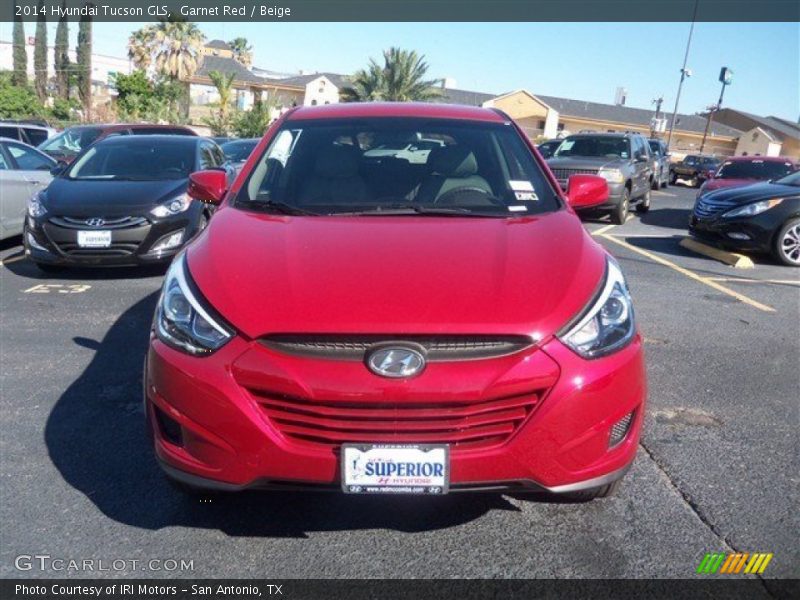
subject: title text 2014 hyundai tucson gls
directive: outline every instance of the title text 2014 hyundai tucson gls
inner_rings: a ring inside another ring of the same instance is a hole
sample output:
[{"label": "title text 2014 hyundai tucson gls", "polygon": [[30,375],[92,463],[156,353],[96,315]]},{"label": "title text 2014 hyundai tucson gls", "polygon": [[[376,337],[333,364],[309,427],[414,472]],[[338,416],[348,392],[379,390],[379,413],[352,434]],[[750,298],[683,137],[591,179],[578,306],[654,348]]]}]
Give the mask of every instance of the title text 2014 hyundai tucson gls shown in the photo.
[{"label": "title text 2014 hyundai tucson gls", "polygon": [[[633,461],[643,417],[646,389],[642,347],[627,286],[618,264],[585,232],[573,208],[604,203],[608,193],[605,181],[593,175],[572,176],[566,196],[520,129],[505,115],[494,110],[438,105],[381,103],[298,108],[273,124],[228,191],[223,172],[208,171],[192,174],[188,192],[196,199],[221,205],[210,225],[175,259],[166,276],[156,313],[145,373],[146,412],[160,464],[172,480],[189,489],[241,490],[251,488],[340,488],[347,493],[444,493],[449,490],[500,489],[547,491],[585,498],[608,495]],[[401,139],[441,140],[423,163],[368,150]]]}]

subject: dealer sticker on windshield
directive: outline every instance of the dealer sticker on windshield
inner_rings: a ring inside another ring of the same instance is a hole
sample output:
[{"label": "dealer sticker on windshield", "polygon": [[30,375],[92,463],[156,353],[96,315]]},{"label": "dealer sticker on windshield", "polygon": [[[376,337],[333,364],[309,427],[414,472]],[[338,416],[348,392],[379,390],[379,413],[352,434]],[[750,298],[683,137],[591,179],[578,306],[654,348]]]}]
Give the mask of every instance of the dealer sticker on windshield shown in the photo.
[{"label": "dealer sticker on windshield", "polygon": [[343,444],[341,451],[341,470],[342,488],[345,493],[362,494],[391,493],[400,494],[428,494],[439,495],[447,493],[449,484],[449,447],[445,445],[397,445]]},{"label": "dealer sticker on windshield", "polygon": [[509,184],[518,201],[531,201],[535,202],[538,201],[538,197],[534,190],[532,183],[530,181],[522,180],[509,180]]}]

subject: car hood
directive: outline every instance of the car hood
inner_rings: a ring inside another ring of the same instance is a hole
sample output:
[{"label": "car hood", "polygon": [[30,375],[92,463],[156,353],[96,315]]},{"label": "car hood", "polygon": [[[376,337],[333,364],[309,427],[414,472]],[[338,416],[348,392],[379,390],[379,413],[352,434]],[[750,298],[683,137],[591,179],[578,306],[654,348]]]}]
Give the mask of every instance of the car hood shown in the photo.
[{"label": "car hood", "polygon": [[48,212],[58,215],[78,217],[101,216],[105,217],[126,216],[146,213],[156,205],[166,201],[186,190],[188,183],[188,179],[159,181],[77,181],[63,178],[55,178],[46,190],[46,198],[45,202]]},{"label": "car hood", "polygon": [[272,333],[483,334],[525,334],[537,339],[549,337],[586,306],[601,281],[605,268],[605,252],[585,231],[577,217],[565,210],[538,217],[507,219],[411,216],[301,217],[258,214],[227,207],[218,211],[207,229],[188,250],[188,267],[201,292],[215,309],[244,335],[253,338]]},{"label": "car hood", "polygon": [[618,168],[627,162],[619,159],[612,159],[604,157],[554,157],[546,160],[551,169],[559,168],[582,169],[591,169],[598,170],[605,167],[614,168]]},{"label": "car hood", "polygon": [[766,182],[761,182],[739,187],[726,187],[718,189],[702,196],[702,199],[712,199],[715,201],[734,206],[775,198],[800,197],[800,188],[796,186],[778,184]]}]

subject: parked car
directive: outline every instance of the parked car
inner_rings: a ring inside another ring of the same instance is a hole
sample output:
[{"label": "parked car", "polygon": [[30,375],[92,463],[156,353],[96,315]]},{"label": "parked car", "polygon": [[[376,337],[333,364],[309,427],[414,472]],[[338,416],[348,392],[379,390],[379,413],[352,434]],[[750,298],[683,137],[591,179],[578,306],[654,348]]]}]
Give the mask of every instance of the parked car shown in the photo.
[{"label": "parked car", "polygon": [[[242,172],[231,190],[218,170],[192,174],[188,193],[202,202],[222,205],[209,225],[173,262],[164,280],[145,367],[145,406],[156,455],[167,475],[186,491],[302,487],[316,490],[338,488],[347,493],[440,493],[481,488],[547,491],[587,498],[609,495],[635,457],[644,411],[646,388],[642,348],[627,287],[619,265],[586,231],[572,208],[604,203],[609,189],[601,177],[573,175],[564,196],[525,135],[508,116],[490,109],[420,103],[356,103],[293,109],[272,126],[253,165]],[[425,164],[364,159],[374,140],[389,134],[444,140],[445,145],[432,149]]]},{"label": "parked car", "polygon": [[380,159],[393,158],[416,164],[426,164],[430,152],[434,149],[445,145],[443,141],[435,139],[413,139],[408,141],[404,140],[378,144],[364,153],[364,157],[370,159]]},{"label": "parked car", "polygon": [[51,179],[50,169],[56,164],[54,160],[30,146],[8,138],[0,138],[0,241],[21,234],[28,200],[34,194],[48,185]]},{"label": "parked car", "polygon": [[43,151],[58,161],[68,164],[87,146],[97,141],[113,135],[168,135],[175,135],[196,136],[195,132],[190,128],[182,126],[147,124],[108,124],[106,125],[83,125],[71,127],[67,129],[38,146],[39,150]]},{"label": "parked car", "polygon": [[0,122],[0,137],[14,140],[22,142],[28,145],[36,147],[44,142],[49,138],[56,135],[56,130],[49,126],[20,121],[14,121],[4,120]]},{"label": "parked car", "polygon": [[687,180],[692,187],[699,187],[714,172],[719,168],[721,161],[718,157],[702,155],[687,155],[684,159],[671,165],[670,183],[675,184],[678,179]]},{"label": "parked car", "polygon": [[666,144],[663,140],[651,138],[648,142],[653,160],[653,175],[652,189],[667,188],[670,178],[670,154]]},{"label": "parked car", "polygon": [[695,237],[730,248],[762,253],[770,253],[783,264],[796,267],[800,266],[800,170],[775,181],[756,183],[740,187],[721,188],[706,194],[696,200],[689,224],[689,231]]},{"label": "parked car", "polygon": [[633,133],[583,133],[566,137],[551,158],[547,162],[562,188],[566,188],[570,176],[577,174],[596,174],[606,179],[609,189],[609,199],[600,209],[610,213],[612,222],[616,224],[623,224],[627,217],[630,205],[634,202],[637,212],[644,213],[650,209],[650,194],[653,178],[649,146],[646,139],[642,135]]},{"label": "parked car", "polygon": [[211,139],[220,146],[226,143],[235,139],[230,137],[224,136],[215,136],[217,137],[213,137],[209,138]]},{"label": "parked car", "polygon": [[225,156],[226,162],[238,173],[260,140],[260,138],[248,138],[229,141],[224,143],[220,146]]},{"label": "parked car", "polygon": [[712,176],[703,183],[698,193],[698,197],[715,190],[725,187],[736,187],[746,185],[758,181],[765,181],[782,178],[798,169],[798,165],[792,159],[779,157],[740,156],[731,158],[723,162],[716,173],[708,173]]},{"label": "parked car", "polygon": [[[220,168],[225,156],[212,140],[193,136],[149,135],[147,136],[109,137],[93,144],[80,153],[73,162],[55,177],[49,186],[29,199],[24,238],[26,254],[44,271],[52,271],[65,266],[90,266],[139,265],[169,261],[182,246],[206,225],[211,213],[208,208],[190,200],[186,192],[189,174],[200,169]],[[219,170],[223,178],[230,175],[223,170]]]},{"label": "parked car", "polygon": [[543,142],[536,147],[545,159],[551,158],[563,140],[559,139],[554,139]]}]

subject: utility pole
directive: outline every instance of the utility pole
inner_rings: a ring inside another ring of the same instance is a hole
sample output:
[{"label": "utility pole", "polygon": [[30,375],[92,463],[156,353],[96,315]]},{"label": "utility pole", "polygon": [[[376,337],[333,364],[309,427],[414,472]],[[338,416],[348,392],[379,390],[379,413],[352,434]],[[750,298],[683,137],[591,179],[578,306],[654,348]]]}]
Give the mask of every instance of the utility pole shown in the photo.
[{"label": "utility pole", "polygon": [[719,77],[719,80],[722,84],[721,92],[717,103],[713,106],[711,106],[707,117],[706,125],[700,148],[700,154],[702,154],[704,149],[708,133],[714,117],[715,112],[720,110],[722,103],[725,89],[732,81],[733,72],[728,67],[722,67]]},{"label": "utility pole", "polygon": [[670,146],[674,127],[682,88],[685,78],[690,77],[692,72],[686,68],[690,48],[692,39],[693,31],[698,10],[699,0],[695,0],[695,3],[692,20],[683,63],[681,70],[681,76],[677,93],[668,135],[667,144],[668,148]]},{"label": "utility pole", "polygon": [[[654,118],[651,122],[651,128],[650,137],[655,139],[657,132],[658,134],[659,123],[661,116],[661,106],[663,102],[663,96],[653,100],[652,103],[656,105],[655,114]],[[661,131],[663,134],[663,129]]]}]

